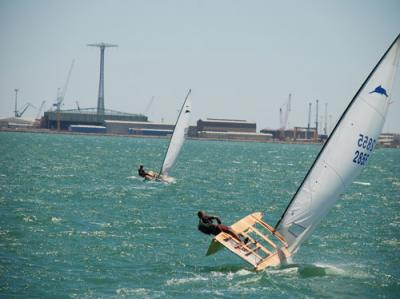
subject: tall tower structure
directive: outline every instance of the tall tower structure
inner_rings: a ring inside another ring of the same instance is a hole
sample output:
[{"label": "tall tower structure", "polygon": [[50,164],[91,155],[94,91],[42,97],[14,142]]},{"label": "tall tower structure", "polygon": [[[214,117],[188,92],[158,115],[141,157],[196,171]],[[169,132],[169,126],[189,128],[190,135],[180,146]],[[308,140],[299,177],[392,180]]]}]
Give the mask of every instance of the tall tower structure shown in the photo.
[{"label": "tall tower structure", "polygon": [[327,129],[327,125],[328,111],[327,113],[328,109],[328,103],[325,103],[325,115],[324,120],[325,118],[324,127],[324,134],[327,135],[328,133]]},{"label": "tall tower structure", "polygon": [[18,113],[17,102],[17,96],[19,89],[14,89],[15,93],[15,112],[14,110],[15,114],[15,117],[18,117]]},{"label": "tall tower structure", "polygon": [[88,46],[95,47],[99,47],[100,49],[100,71],[99,90],[98,94],[97,113],[99,115],[104,115],[104,64],[104,56],[105,48],[108,47],[116,47],[119,45],[111,44],[107,44],[103,42],[99,43],[93,44],[88,44]]},{"label": "tall tower structure", "polygon": [[318,117],[319,107],[318,103],[319,105],[319,101],[317,98],[316,103],[316,125],[317,139],[318,137]]},{"label": "tall tower structure", "polygon": [[309,139],[310,126],[311,120],[311,108],[312,104],[310,101],[309,106],[308,115],[308,119],[307,134],[306,139]]}]

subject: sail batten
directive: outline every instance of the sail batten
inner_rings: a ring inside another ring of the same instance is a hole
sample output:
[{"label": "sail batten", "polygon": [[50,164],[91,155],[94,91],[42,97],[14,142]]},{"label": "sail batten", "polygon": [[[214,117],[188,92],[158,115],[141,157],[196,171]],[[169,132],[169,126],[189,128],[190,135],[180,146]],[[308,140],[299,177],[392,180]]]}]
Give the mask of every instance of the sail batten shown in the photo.
[{"label": "sail batten", "polygon": [[379,61],[355,95],[340,118],[296,192],[275,227],[287,240],[290,252],[295,252],[301,244],[311,233],[324,216],[328,213],[339,197],[358,174],[367,162],[375,147],[379,135],[382,129],[387,111],[396,69],[400,54],[400,34]]},{"label": "sail batten", "polygon": [[174,165],[181,149],[183,145],[189,124],[191,112],[191,101],[190,96],[191,90],[189,90],[184,101],[178,116],[170,142],[166,152],[162,166],[160,170],[159,175],[164,176],[168,176],[169,171]]}]

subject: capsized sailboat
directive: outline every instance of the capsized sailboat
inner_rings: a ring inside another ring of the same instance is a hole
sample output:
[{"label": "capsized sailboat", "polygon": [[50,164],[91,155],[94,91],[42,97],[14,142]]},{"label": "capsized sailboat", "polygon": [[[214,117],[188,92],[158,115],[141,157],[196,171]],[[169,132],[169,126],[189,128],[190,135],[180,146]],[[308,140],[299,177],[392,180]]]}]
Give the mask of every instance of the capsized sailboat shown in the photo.
[{"label": "capsized sailboat", "polygon": [[152,171],[149,172],[150,176],[146,176],[146,180],[154,180],[166,182],[172,182],[173,178],[169,176],[169,172],[175,164],[184,142],[188,130],[191,112],[191,101],[190,97],[191,91],[190,89],[187,94],[181,109],[178,116],[170,142],[168,147],[159,173],[156,173]]},{"label": "capsized sailboat", "polygon": [[258,271],[270,266],[276,266],[285,261],[296,252],[302,243],[309,237],[321,220],[329,211],[337,201],[339,197],[357,176],[365,166],[370,156],[374,150],[385,120],[390,100],[392,88],[400,57],[400,34],[395,40],[363,83],[347,107],[291,200],[276,225],[272,227],[262,220],[262,213],[254,213],[231,225],[235,232],[249,238],[250,242],[246,244],[240,244],[227,234],[221,233],[213,239],[206,255],[212,254],[225,247],[252,265]]}]

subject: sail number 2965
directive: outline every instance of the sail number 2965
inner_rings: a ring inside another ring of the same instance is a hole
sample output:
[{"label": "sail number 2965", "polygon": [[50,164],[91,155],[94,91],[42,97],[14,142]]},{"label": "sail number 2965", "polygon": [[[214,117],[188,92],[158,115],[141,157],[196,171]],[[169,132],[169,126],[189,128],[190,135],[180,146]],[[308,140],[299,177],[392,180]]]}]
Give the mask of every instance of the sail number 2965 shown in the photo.
[{"label": "sail number 2965", "polygon": [[371,152],[372,152],[376,143],[376,140],[365,135],[359,133],[359,137],[357,141],[357,145],[359,149],[356,150],[354,154],[353,162],[360,165],[364,165],[367,161]]}]

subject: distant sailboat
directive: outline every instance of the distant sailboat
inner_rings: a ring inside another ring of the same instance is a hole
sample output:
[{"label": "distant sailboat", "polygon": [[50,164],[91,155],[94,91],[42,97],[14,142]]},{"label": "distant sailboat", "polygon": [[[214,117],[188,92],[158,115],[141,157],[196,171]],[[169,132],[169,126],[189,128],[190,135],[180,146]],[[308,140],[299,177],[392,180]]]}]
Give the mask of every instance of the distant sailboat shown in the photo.
[{"label": "distant sailboat", "polygon": [[367,162],[374,149],[383,126],[390,101],[391,92],[400,57],[400,34],[392,44],[375,67],[357,92],[340,118],[336,125],[280,219],[273,228],[262,220],[262,213],[254,213],[233,224],[232,228],[238,233],[248,238],[252,241],[246,244],[239,244],[228,235],[221,233],[214,238],[210,246],[207,255],[213,254],[224,246],[254,266],[257,271],[270,266],[276,266],[285,261],[298,250],[299,246],[309,237],[321,220],[329,211],[337,201],[339,197],[358,175]]},{"label": "distant sailboat", "polygon": [[160,170],[158,174],[152,171],[148,172],[152,175],[145,178],[148,180],[155,180],[167,182],[171,182],[174,180],[169,176],[169,172],[174,165],[176,161],[184,142],[188,130],[191,112],[191,101],[190,96],[191,90],[189,90],[187,94],[181,109],[179,113],[169,145],[165,155],[163,163]]}]

